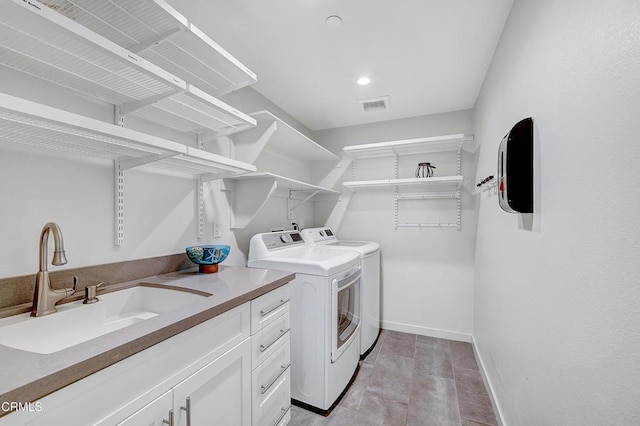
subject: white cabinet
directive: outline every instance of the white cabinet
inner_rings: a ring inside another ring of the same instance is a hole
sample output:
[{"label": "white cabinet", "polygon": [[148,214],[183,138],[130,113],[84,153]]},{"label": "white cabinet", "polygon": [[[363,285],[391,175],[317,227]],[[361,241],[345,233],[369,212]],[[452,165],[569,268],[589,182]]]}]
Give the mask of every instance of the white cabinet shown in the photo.
[{"label": "white cabinet", "polygon": [[291,419],[291,390],[290,367],[291,363],[290,340],[290,283],[251,301],[252,364],[252,406],[253,426],[259,426],[286,425]]},{"label": "white cabinet", "polygon": [[172,426],[204,425],[212,423],[226,425],[251,426],[251,344],[249,338],[244,341],[190,376],[152,402],[118,424],[118,426],[133,426],[146,425],[161,426],[165,424]]},{"label": "white cabinet", "polygon": [[211,424],[244,426],[285,425],[291,418],[290,407],[290,285],[286,284],[251,301],[230,310],[57,391],[37,401],[43,409],[39,412],[16,412],[0,417],[0,426],[22,424],[33,426],[67,424],[107,426],[117,425],[128,426],[148,425],[163,426],[172,421],[174,426],[195,426]]},{"label": "white cabinet", "polygon": [[[473,150],[473,137],[462,134],[449,135],[348,146],[343,147],[343,151],[353,159],[354,180],[358,161],[383,157],[394,157],[394,176],[370,180],[356,180],[343,182],[344,186],[354,191],[370,189],[390,188],[394,190],[394,224],[396,229],[403,227],[433,227],[461,229],[461,187],[463,180],[461,165],[461,153],[462,149]],[[455,154],[456,172],[451,175],[426,177],[399,177],[399,157],[404,156],[414,156],[424,154],[441,152],[451,152]],[[432,222],[420,220],[400,220],[399,203],[408,200],[427,200],[430,199],[451,199],[456,201],[456,212],[455,221],[443,222]]]},{"label": "white cabinet", "polygon": [[173,395],[172,391],[168,391],[132,415],[116,425],[117,426],[138,426],[142,425],[149,426],[162,426],[173,422],[173,416],[172,405]]},{"label": "white cabinet", "polygon": [[224,355],[209,364],[173,388],[173,413],[175,426],[190,426],[212,424],[247,426],[251,425],[251,341],[247,339]]}]

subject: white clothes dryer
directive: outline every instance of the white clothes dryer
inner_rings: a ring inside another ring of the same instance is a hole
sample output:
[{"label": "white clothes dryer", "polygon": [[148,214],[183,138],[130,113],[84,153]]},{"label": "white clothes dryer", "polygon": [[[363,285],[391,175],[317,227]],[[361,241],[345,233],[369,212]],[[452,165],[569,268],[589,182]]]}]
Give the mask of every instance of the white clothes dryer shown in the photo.
[{"label": "white clothes dryer", "polygon": [[362,324],[360,336],[361,340],[360,345],[361,357],[364,358],[373,347],[380,333],[380,244],[372,241],[339,240],[329,227],[307,228],[300,232],[308,247],[322,247],[330,249],[358,251],[360,257],[362,270],[361,285],[361,302]]},{"label": "white clothes dryer", "polygon": [[361,269],[359,255],[354,251],[339,251],[318,247],[307,247],[298,231],[283,231],[257,234],[250,239],[248,267],[282,270],[296,273],[296,277],[291,283],[291,395],[294,403],[324,411],[329,410],[347,387],[356,371],[359,362],[360,346],[360,283]]}]

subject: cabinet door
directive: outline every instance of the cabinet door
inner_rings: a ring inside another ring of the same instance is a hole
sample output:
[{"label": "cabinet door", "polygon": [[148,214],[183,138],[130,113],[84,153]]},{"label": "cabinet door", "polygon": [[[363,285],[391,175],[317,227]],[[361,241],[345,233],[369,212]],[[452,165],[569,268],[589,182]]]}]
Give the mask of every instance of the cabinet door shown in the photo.
[{"label": "cabinet door", "polygon": [[251,343],[249,338],[207,365],[173,388],[174,392],[174,418],[176,426],[233,425],[242,426],[251,426]]},{"label": "cabinet door", "polygon": [[170,411],[172,408],[172,391],[170,390],[165,393],[135,413],[123,421],[117,424],[117,426],[138,426],[142,425],[149,426],[163,426],[163,422],[165,419],[169,423]]}]

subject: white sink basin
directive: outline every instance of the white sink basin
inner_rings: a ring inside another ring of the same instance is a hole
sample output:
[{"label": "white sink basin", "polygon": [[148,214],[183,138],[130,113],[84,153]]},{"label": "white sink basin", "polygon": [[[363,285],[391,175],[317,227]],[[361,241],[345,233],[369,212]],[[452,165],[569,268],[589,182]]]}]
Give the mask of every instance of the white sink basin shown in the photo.
[{"label": "white sink basin", "polygon": [[97,296],[101,300],[97,303],[84,305],[81,300],[56,306],[58,312],[41,317],[32,317],[27,313],[0,319],[0,344],[17,349],[44,354],[49,354],[89,340],[178,308],[206,297],[198,294],[163,288],[139,286]]}]

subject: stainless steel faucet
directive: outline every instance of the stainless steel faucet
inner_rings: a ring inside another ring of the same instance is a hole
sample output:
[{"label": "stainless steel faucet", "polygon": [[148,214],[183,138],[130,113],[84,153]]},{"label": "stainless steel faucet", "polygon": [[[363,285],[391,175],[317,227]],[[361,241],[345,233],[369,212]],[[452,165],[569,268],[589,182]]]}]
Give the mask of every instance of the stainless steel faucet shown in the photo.
[{"label": "stainless steel faucet", "polygon": [[38,317],[56,312],[55,305],[62,299],[75,293],[75,281],[73,288],[68,288],[57,290],[51,288],[49,273],[47,269],[48,239],[51,230],[53,234],[55,247],[52,262],[53,265],[57,266],[66,264],[67,260],[65,255],[63,239],[61,231],[59,227],[56,223],[50,222],[43,226],[40,238],[39,251],[39,271],[36,278],[32,311],[31,316]]}]

